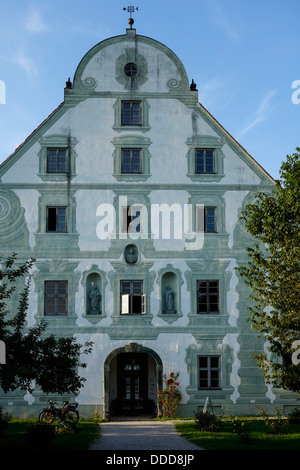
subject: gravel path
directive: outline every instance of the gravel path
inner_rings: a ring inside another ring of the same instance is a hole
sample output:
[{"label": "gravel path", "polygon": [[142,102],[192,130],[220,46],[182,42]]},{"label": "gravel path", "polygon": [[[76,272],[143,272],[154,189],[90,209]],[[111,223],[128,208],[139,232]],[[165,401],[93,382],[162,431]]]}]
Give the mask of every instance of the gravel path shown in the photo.
[{"label": "gravel path", "polygon": [[146,421],[118,421],[101,423],[101,438],[93,444],[90,450],[179,450],[202,450],[197,446],[192,444],[180,436],[175,427],[173,422],[168,421],[162,422],[148,420]]}]

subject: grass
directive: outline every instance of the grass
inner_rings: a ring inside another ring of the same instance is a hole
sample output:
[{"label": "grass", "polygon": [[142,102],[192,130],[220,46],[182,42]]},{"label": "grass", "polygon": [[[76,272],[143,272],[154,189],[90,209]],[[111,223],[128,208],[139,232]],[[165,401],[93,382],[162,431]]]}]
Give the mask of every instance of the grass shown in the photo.
[{"label": "grass", "polygon": [[[176,428],[184,438],[202,448],[206,450],[234,450],[236,451],[245,450],[300,451],[300,424],[287,424],[284,428],[284,433],[275,435],[272,433],[263,419],[251,418],[239,419],[249,438],[249,442],[245,443],[238,434],[234,431],[233,420],[223,418],[220,432],[211,432],[197,431],[195,420],[182,420],[175,423]],[[83,451],[88,450],[93,442],[100,437],[100,426],[93,420],[87,420],[81,419],[78,424],[75,433],[69,434],[56,434],[53,440],[48,445],[44,446],[29,444],[27,437],[27,431],[29,426],[37,423],[37,419],[12,419],[8,424],[6,429],[0,436],[0,453],[4,450],[41,450],[45,449],[50,450],[70,450]]]},{"label": "grass", "polygon": [[[72,450],[81,451],[88,450],[90,446],[100,435],[100,431],[99,424],[92,420],[80,420],[76,427],[76,432],[69,434],[57,434],[56,432],[54,439],[49,444],[44,446],[31,444],[28,442],[27,435],[27,428],[33,424],[37,424],[37,419],[12,419],[8,424],[4,432],[0,436],[0,452],[3,450],[40,450],[43,448],[47,448],[47,450]],[[55,423],[50,426],[55,427]]]},{"label": "grass", "polygon": [[[284,429],[283,434],[273,435],[264,420],[258,419],[250,419],[240,420],[246,432],[241,438],[234,430],[232,420],[222,420],[222,424],[220,432],[206,432],[197,430],[195,421],[175,423],[176,427],[183,437],[198,446],[206,450],[259,450],[286,450],[291,451],[300,450],[300,424],[287,424]],[[242,437],[249,437],[245,443]]]}]

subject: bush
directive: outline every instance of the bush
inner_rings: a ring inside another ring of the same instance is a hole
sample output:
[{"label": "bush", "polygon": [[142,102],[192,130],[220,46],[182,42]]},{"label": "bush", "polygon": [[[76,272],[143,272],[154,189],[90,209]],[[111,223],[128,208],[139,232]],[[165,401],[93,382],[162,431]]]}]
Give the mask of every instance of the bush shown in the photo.
[{"label": "bush", "polygon": [[46,446],[54,439],[55,435],[55,427],[48,424],[42,424],[36,423],[38,424],[33,424],[28,427],[27,430],[26,436],[28,441],[31,445],[42,446]]},{"label": "bush", "polygon": [[178,406],[182,397],[182,395],[179,389],[179,382],[176,381],[179,375],[179,373],[174,374],[172,371],[167,379],[166,374],[164,374],[164,389],[158,391],[157,398],[158,402],[158,406],[162,408],[162,414],[164,417],[173,418],[175,417],[177,412]]},{"label": "bush", "polygon": [[233,422],[233,429],[235,433],[237,433],[240,439],[244,444],[248,445],[252,443],[252,439],[251,439],[247,428],[245,422],[244,422],[237,418],[235,418],[235,419]]},{"label": "bush", "polygon": [[0,436],[7,426],[8,423],[11,418],[9,414],[3,411],[3,407],[0,406]]},{"label": "bush", "polygon": [[201,412],[196,413],[195,416],[196,429],[200,431],[219,432],[221,428],[221,419],[210,413],[201,411]]},{"label": "bush", "polygon": [[271,418],[267,416],[263,409],[258,406],[256,407],[259,409],[261,414],[264,419],[267,426],[272,434],[277,435],[284,433],[285,428],[288,423],[288,419],[283,418],[279,408],[275,407],[275,417]]},{"label": "bush", "polygon": [[289,413],[288,418],[290,424],[300,424],[300,410],[299,408],[295,408],[292,412]]}]

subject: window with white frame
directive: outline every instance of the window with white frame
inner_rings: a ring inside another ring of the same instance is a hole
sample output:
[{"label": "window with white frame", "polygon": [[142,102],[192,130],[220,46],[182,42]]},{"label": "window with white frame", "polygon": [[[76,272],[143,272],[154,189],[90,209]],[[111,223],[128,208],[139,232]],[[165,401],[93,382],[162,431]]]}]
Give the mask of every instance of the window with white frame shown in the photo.
[{"label": "window with white frame", "polygon": [[198,356],[198,389],[220,389],[220,356]]}]

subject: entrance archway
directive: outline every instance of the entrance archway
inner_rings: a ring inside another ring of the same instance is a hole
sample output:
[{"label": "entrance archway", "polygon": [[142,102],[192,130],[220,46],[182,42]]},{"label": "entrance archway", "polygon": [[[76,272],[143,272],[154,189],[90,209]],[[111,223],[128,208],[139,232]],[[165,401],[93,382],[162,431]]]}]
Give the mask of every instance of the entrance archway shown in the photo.
[{"label": "entrance archway", "polygon": [[104,410],[106,418],[115,414],[127,416],[146,414],[153,414],[156,409],[156,400],[157,390],[162,388],[162,374],[163,368],[161,359],[156,352],[137,343],[130,343],[122,347],[118,348],[111,352],[107,357],[104,364]]}]

